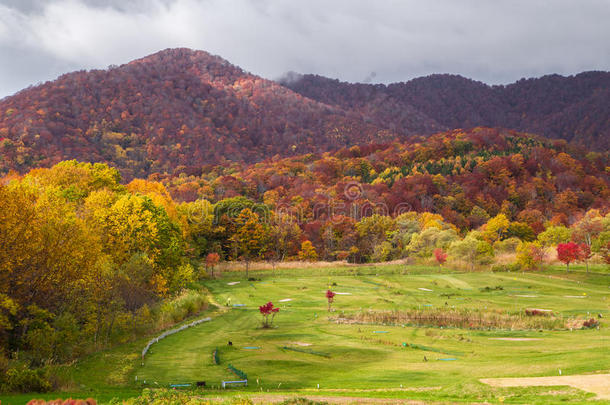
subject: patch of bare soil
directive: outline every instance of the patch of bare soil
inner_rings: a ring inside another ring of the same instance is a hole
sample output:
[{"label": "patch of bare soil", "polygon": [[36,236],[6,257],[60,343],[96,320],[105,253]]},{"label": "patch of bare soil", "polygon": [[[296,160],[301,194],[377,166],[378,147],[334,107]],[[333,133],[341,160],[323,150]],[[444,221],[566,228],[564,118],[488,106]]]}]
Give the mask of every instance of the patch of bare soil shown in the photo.
[{"label": "patch of bare soil", "polygon": [[289,342],[290,345],[294,345],[306,347],[309,346],[313,345],[309,343],[299,342]]},{"label": "patch of bare soil", "polygon": [[480,379],[483,383],[498,387],[533,386],[571,386],[589,392],[595,393],[599,399],[610,399],[610,374],[594,374],[592,375],[553,376],[547,377],[508,378],[500,378]]}]

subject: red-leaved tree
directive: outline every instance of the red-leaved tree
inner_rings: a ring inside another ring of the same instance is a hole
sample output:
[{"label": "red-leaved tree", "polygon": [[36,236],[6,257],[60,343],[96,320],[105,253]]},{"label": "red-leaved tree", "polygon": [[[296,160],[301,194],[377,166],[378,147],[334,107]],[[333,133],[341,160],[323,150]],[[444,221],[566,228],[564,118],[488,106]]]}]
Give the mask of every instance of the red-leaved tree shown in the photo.
[{"label": "red-leaved tree", "polygon": [[439,266],[441,266],[446,262],[448,254],[441,248],[435,248],[433,252],[436,260],[439,264]]},{"label": "red-leaved tree", "polygon": [[333,303],[336,293],[332,292],[329,288],[326,293],[326,297],[328,301],[328,312],[332,311],[331,310],[331,304]]},{"label": "red-leaved tree", "polygon": [[557,256],[559,260],[566,264],[567,268],[567,272],[569,272],[569,264],[578,260],[581,259],[581,250],[580,246],[576,243],[572,242],[566,243],[561,243],[557,245]]},{"label": "red-leaved tree", "polygon": [[271,328],[275,315],[279,312],[279,308],[275,307],[272,302],[269,302],[259,307],[259,310],[262,316],[262,328]]}]

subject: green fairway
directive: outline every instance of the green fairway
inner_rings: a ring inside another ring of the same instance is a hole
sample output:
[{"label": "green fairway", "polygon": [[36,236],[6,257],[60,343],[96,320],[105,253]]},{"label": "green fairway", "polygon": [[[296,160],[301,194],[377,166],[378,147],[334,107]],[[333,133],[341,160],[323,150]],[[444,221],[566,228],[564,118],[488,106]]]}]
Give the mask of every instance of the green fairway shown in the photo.
[{"label": "green fairway", "polygon": [[[586,278],[558,273],[474,273],[405,275],[392,272],[384,273],[382,267],[377,275],[368,270],[369,275],[332,275],[291,272],[273,277],[258,272],[256,282],[240,278],[216,280],[206,284],[218,302],[232,309],[210,322],[169,337],[155,345],[142,366],[134,371],[138,378],[154,386],[203,380],[209,385],[218,386],[221,380],[239,379],[226,368],[229,363],[248,374],[250,390],[284,390],[331,389],[379,389],[416,388],[433,399],[433,391],[446,399],[471,394],[475,396],[489,388],[478,383],[478,378],[529,376],[547,376],[589,373],[608,372],[610,366],[609,329],[543,331],[479,330],[406,326],[339,324],[328,320],[330,316],[367,310],[389,310],[407,308],[464,308],[520,312],[527,308],[549,309],[564,317],[609,317],[608,280],[606,276]],[[261,329],[258,306],[272,300],[281,310],[275,321],[276,329]],[[327,311],[324,293],[329,285],[337,294],[331,315]],[[221,365],[213,364],[212,353],[217,347]],[[536,340],[501,340],[508,337]]]},{"label": "green fairway", "polygon": [[[599,272],[587,275],[582,270],[567,274],[559,268],[539,273],[454,273],[446,269],[389,265],[351,268],[300,269],[251,272],[256,281],[249,281],[240,273],[226,273],[224,279],[203,282],[219,308],[205,313],[213,320],[170,336],[153,345],[142,363],[139,353],[145,344],[143,340],[92,356],[64,370],[80,386],[81,397],[94,396],[101,398],[134,396],[142,387],[165,387],[169,385],[205,381],[209,395],[225,397],[238,394],[407,398],[428,401],[514,403],[589,403],[594,394],[568,387],[499,388],[481,384],[479,378],[553,376],[610,373],[610,333],[606,323],[610,315],[610,276]],[[419,309],[439,310],[454,309],[522,314],[526,308],[549,309],[559,318],[595,318],[601,320],[601,328],[548,330],[474,329],[447,328],[394,324],[337,323],[334,319],[368,311]],[[270,301],[281,308],[274,322],[274,328],[262,329],[258,306]],[[227,368],[229,364],[248,374],[248,387],[234,386],[227,390],[218,390],[221,381],[240,379]],[[332,312],[328,313],[325,292],[330,287],[336,294]],[[0,398],[3,403],[25,403],[25,396]],[[214,364],[213,353],[216,348],[220,364]]]}]

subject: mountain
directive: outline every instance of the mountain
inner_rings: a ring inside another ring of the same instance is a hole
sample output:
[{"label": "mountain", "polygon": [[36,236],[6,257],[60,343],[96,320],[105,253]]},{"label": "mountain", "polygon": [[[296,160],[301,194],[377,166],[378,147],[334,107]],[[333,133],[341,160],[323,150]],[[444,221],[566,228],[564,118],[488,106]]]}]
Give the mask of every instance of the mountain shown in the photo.
[{"label": "mountain", "polygon": [[[403,134],[431,134],[439,129],[469,128],[477,126],[500,127],[530,132],[553,138],[560,138],[598,150],[608,150],[610,146],[610,72],[587,72],[568,77],[550,75],[535,79],[523,79],[507,86],[491,86],[456,75],[433,75],[412,80],[408,82],[387,85],[377,84],[353,84],[314,75],[304,75],[290,74],[279,82],[306,97],[328,104],[357,111],[376,125]],[[418,117],[418,122],[426,122],[426,127],[410,121],[408,117]]]},{"label": "mountain", "polygon": [[22,172],[32,167],[49,166],[61,160],[72,159],[107,162],[119,168],[125,178],[130,178],[160,172],[199,170],[204,164],[228,161],[253,162],[278,154],[287,155],[334,149],[355,143],[388,141],[397,135],[365,122],[359,115],[306,98],[274,82],[249,74],[220,58],[204,52],[185,49],[169,49],[124,65],[103,70],[83,71],[66,74],[51,82],[24,90],[0,101],[0,172],[12,169]]},{"label": "mountain", "polygon": [[610,73],[592,72],[571,77],[549,76],[538,79],[524,80],[508,86],[490,86],[457,76],[437,75],[389,85],[351,84],[312,75],[294,75],[277,83],[248,73],[217,56],[187,49],[168,49],[121,66],[100,70],[74,72],[0,100],[0,174],[13,170],[24,172],[34,167],[46,167],[66,159],[108,163],[118,168],[125,179],[148,176],[154,173],[200,173],[203,166],[236,162],[246,164],[271,158],[334,150],[358,144],[403,141],[416,134],[428,135],[449,129],[482,126],[506,127],[569,140],[597,150],[607,150],[610,145]]}]

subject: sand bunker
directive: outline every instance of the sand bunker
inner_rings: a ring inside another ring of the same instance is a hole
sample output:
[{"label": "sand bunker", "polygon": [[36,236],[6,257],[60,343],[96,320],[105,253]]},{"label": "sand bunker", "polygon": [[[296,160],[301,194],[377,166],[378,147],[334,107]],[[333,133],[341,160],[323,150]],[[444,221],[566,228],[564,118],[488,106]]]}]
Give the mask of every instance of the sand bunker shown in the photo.
[{"label": "sand bunker", "polygon": [[515,338],[507,337],[499,337],[497,338],[490,338],[488,339],[494,340],[513,341],[536,341],[541,340],[543,339],[537,338],[523,338],[513,337]]},{"label": "sand bunker", "polygon": [[288,302],[293,300],[289,298],[288,298],[284,299],[278,301],[280,302]]},{"label": "sand bunker", "polygon": [[232,286],[235,285],[236,285],[240,283],[241,282],[237,281],[235,282],[230,282],[226,284]]},{"label": "sand bunker", "polygon": [[539,297],[536,295],[513,295],[516,297],[531,298]]},{"label": "sand bunker", "polygon": [[483,383],[498,387],[551,386],[571,386],[589,392],[596,393],[599,399],[610,399],[610,374],[597,374],[593,375],[582,375],[562,376],[540,377],[518,378],[500,378],[480,379]]},{"label": "sand bunker", "polygon": [[418,288],[418,290],[430,292],[434,291],[433,290],[425,288]]},{"label": "sand bunker", "polygon": [[586,298],[586,296],[580,296],[568,295],[563,296],[566,298],[577,298],[579,299]]},{"label": "sand bunker", "polygon": [[310,346],[313,344],[301,342],[289,342],[290,345],[302,346],[305,347]]},{"label": "sand bunker", "polygon": [[346,292],[335,292],[336,295],[352,295],[352,293]]}]

